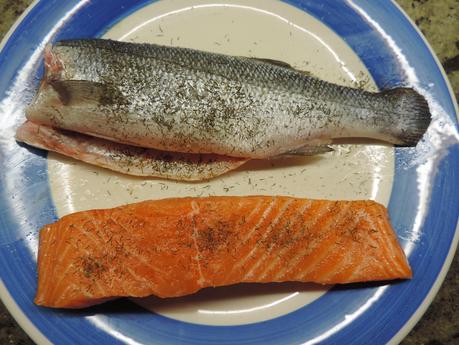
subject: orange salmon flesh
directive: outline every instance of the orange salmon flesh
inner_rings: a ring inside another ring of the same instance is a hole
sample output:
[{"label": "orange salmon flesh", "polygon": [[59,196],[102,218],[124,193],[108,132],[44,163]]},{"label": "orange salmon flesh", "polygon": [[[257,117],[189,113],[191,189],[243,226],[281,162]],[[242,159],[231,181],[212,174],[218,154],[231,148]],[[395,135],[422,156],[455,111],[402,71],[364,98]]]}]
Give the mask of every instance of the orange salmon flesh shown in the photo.
[{"label": "orange salmon flesh", "polygon": [[38,305],[57,308],[82,308],[120,297],[142,297],[152,295],[165,298],[188,295],[207,287],[215,287],[247,282],[261,283],[294,281],[334,284],[412,278],[412,272],[390,224],[386,208],[373,201],[332,201],[266,196],[246,196],[239,197],[176,198],[142,202],[109,209],[83,211],[64,216],[59,221],[41,228],[38,261],[38,288],[35,301]]}]

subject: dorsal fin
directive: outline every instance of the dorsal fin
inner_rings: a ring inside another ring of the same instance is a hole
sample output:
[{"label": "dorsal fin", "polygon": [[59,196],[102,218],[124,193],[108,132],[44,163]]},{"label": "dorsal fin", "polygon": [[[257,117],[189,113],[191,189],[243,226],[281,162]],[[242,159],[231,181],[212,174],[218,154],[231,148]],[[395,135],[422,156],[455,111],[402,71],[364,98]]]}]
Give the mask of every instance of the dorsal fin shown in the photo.
[{"label": "dorsal fin", "polygon": [[311,72],[307,71],[299,70],[293,67],[289,64],[285,62],[278,60],[266,58],[261,58],[251,57],[248,59],[251,59],[271,64],[276,66],[281,67],[288,69],[290,69],[303,74],[307,76],[312,76]]},{"label": "dorsal fin", "polygon": [[249,57],[251,58],[249,59],[257,60],[262,62],[267,63],[281,67],[290,69],[294,69],[291,65],[285,62],[278,60],[266,58]]}]

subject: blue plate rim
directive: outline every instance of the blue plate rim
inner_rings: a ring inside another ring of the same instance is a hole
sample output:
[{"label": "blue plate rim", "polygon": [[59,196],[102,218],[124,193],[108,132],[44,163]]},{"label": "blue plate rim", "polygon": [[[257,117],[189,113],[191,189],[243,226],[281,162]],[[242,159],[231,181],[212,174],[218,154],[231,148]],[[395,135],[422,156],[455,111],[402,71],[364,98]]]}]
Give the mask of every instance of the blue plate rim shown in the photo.
[{"label": "blue plate rim", "polygon": [[[426,312],[434,300],[442,285],[450,268],[459,245],[459,218],[456,225],[455,235],[441,270],[438,275],[436,280],[422,302],[417,309],[400,330],[394,335],[389,344],[399,344],[409,333],[420,320]],[[418,35],[423,41],[437,65],[447,86],[449,94],[452,100],[455,111],[456,117],[459,121],[459,105],[450,81],[441,63],[432,47],[422,32],[415,23],[395,0],[390,0],[392,3],[400,12],[416,31]]]},{"label": "blue plate rim", "polygon": [[[34,342],[40,345],[47,345],[52,343],[49,340],[29,319],[26,314],[22,311],[13,298],[3,282],[2,278],[0,276],[0,299],[8,311],[19,325]],[[15,21],[0,42],[0,55],[10,39],[12,35],[20,25],[33,9],[37,5],[39,4],[40,0],[34,0]]]},{"label": "blue plate rim", "polygon": [[[450,267],[459,243],[459,219],[456,224],[455,233],[446,257],[434,283],[425,297],[422,302],[400,330],[393,336],[389,343],[396,344],[400,342],[410,331],[421,318],[432,302],[439,290],[443,282]],[[29,336],[38,344],[50,344],[49,340],[29,319],[26,314],[22,311],[13,298],[0,277],[0,298],[13,317]],[[412,20],[395,0],[389,0],[398,10],[417,33],[428,49],[436,64],[447,87],[449,95],[453,103],[456,119],[459,119],[459,109],[457,101],[450,82],[439,60],[431,46],[422,33]],[[10,39],[12,35],[35,6],[39,4],[41,0],[34,0],[18,18],[0,42],[0,55],[3,49]]]}]

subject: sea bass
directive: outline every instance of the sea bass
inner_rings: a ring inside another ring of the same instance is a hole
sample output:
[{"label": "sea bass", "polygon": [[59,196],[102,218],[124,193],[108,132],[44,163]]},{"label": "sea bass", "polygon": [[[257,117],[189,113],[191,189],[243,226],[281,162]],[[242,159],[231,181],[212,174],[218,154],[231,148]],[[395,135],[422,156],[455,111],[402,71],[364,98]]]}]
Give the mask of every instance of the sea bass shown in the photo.
[{"label": "sea bass", "polygon": [[182,181],[198,181],[210,179],[235,169],[245,163],[247,159],[223,156],[212,154],[200,154],[173,152],[168,152],[122,144],[82,134],[41,125],[27,121],[16,130],[16,140],[26,143],[32,146],[56,152],[82,161],[87,163],[129,175],[163,178]]},{"label": "sea bass", "polygon": [[390,224],[386,208],[374,201],[333,201],[264,196],[238,197],[176,198],[141,202],[111,209],[83,211],[65,216],[55,223],[44,226],[40,232],[38,263],[38,288],[35,301],[38,305],[57,308],[82,308],[122,296],[141,297],[154,295],[165,298],[191,294],[203,288],[229,285],[244,282],[260,283],[294,281],[327,284],[361,282],[377,280],[408,279],[412,277],[410,266]]},{"label": "sea bass", "polygon": [[169,47],[152,44],[139,44],[97,39],[59,41],[46,49],[45,58],[46,71],[38,93],[26,113],[27,118],[35,123],[83,133],[121,143],[167,151],[193,153],[210,153],[236,157],[262,159],[294,154],[327,152],[326,145],[334,138],[362,137],[377,139],[398,145],[413,146],[419,141],[429,124],[431,118],[427,101],[419,94],[410,88],[398,88],[376,93],[340,86],[311,77],[281,62],[265,59],[230,56],[185,48]]}]

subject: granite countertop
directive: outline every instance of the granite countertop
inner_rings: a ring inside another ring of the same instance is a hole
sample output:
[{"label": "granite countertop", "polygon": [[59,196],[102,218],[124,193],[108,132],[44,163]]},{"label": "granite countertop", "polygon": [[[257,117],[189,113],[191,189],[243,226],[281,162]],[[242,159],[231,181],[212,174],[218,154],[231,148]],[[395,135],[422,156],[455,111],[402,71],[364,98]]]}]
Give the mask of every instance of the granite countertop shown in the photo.
[{"label": "granite countertop", "polygon": [[[434,50],[448,75],[457,98],[459,93],[459,2],[455,0],[444,0],[440,1],[428,0],[395,0],[414,21],[424,34]],[[439,292],[423,317],[401,344],[407,345],[421,344],[436,345],[459,344],[459,255],[456,255],[449,272]],[[23,345],[34,344],[32,340],[27,336],[12,318],[0,301],[0,344]],[[0,0],[0,40],[17,18],[32,1],[28,0]]]}]

